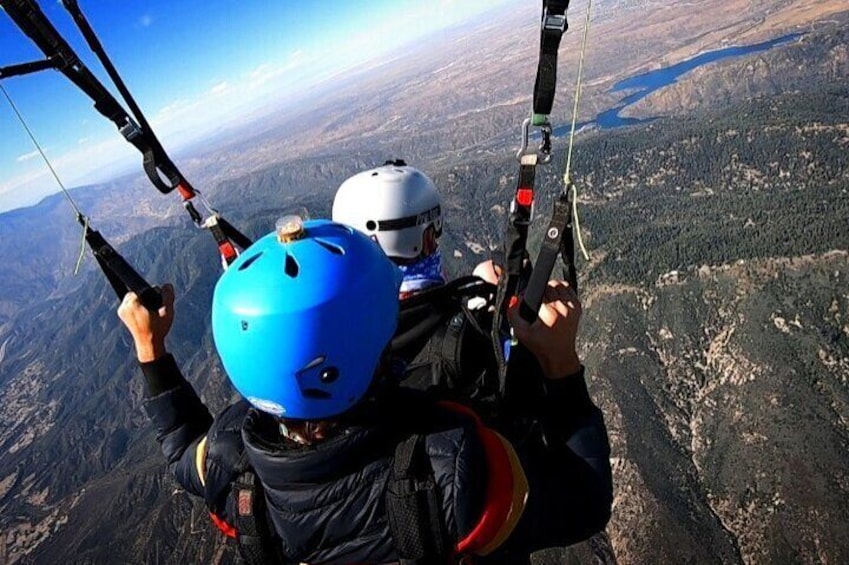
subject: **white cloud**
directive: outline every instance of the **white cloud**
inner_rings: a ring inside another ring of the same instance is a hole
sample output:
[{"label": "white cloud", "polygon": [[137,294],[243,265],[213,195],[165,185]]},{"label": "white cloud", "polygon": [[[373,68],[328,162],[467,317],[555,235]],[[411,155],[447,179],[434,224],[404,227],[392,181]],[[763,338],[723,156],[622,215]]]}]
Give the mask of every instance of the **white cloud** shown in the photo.
[{"label": "white cloud", "polygon": [[48,173],[46,170],[39,170],[22,174],[12,178],[4,182],[0,183],[0,195],[14,191],[17,189],[24,187],[35,181],[46,177]]},{"label": "white cloud", "polygon": [[153,17],[149,14],[145,14],[139,18],[138,22],[141,27],[148,27],[152,25],[153,21]]},{"label": "white cloud", "polygon": [[248,85],[250,89],[254,89],[263,86],[287,73],[293,72],[303,66],[308,62],[304,52],[299,49],[292,52],[283,62],[278,64],[264,63],[249,73],[249,78]]},{"label": "white cloud", "polygon": [[193,111],[200,102],[197,100],[189,100],[184,98],[180,98],[173,101],[160,109],[155,115],[151,121],[155,131],[157,124],[165,123],[185,115]]},{"label": "white cloud", "polygon": [[[78,149],[51,160],[53,166],[65,186],[75,186],[81,179],[90,178],[94,175],[109,176],[116,173],[116,167],[126,166],[131,158],[138,159],[136,151],[119,136],[115,138],[111,137],[107,140],[83,145]],[[7,208],[11,205],[22,205],[33,203],[42,197],[59,189],[46,166],[32,166],[31,170],[23,172],[0,183],[0,210]],[[25,197],[19,194],[26,193]]]},{"label": "white cloud", "polygon": [[219,95],[225,93],[229,88],[228,82],[224,81],[217,84],[210,89],[209,93],[213,95]]},{"label": "white cloud", "polygon": [[27,161],[36,157],[39,156],[39,152],[37,150],[33,150],[33,151],[21,155],[16,158],[16,162],[17,162],[21,163]]}]

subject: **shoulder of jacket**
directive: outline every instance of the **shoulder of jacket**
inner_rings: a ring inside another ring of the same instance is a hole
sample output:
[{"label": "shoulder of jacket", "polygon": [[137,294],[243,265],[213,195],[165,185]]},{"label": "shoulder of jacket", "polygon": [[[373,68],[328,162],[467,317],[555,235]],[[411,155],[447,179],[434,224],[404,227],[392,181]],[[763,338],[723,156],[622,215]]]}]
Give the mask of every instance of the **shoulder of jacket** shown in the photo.
[{"label": "shoulder of jacket", "polygon": [[204,485],[207,506],[214,512],[221,512],[231,489],[231,483],[247,469],[247,461],[241,432],[243,423],[250,409],[250,405],[243,400],[226,407],[215,419],[206,436],[198,446],[196,461],[197,470]]}]

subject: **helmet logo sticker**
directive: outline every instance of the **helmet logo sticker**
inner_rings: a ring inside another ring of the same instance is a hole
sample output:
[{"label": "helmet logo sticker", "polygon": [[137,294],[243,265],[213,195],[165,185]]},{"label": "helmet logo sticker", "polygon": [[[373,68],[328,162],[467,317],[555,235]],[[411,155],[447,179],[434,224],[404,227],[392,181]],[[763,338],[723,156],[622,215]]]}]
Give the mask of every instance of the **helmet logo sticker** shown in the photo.
[{"label": "helmet logo sticker", "polygon": [[262,411],[280,417],[284,416],[286,412],[285,408],[281,405],[272,401],[255,397],[248,397],[247,400],[257,408]]},{"label": "helmet logo sticker", "polygon": [[[400,230],[435,222],[439,220],[441,213],[441,206],[437,205],[432,208],[416,215],[392,220],[384,220],[378,222],[378,231],[391,231]],[[368,229],[371,221],[365,225]]]}]

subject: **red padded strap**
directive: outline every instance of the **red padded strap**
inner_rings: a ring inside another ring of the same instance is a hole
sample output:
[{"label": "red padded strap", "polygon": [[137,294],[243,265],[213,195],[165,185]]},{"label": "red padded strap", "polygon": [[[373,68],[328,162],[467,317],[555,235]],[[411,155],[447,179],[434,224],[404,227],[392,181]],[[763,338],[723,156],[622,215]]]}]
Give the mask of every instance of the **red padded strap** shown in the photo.
[{"label": "red padded strap", "polygon": [[210,511],[210,517],[214,525],[226,536],[230,538],[236,538],[237,532],[235,528],[226,522],[215,514]]},{"label": "red padded strap", "polygon": [[487,481],[486,496],[480,519],[467,536],[458,542],[457,551],[464,554],[487,553],[491,551],[507,538],[518,520],[518,514],[522,512],[527,491],[527,483],[522,470],[509,443],[492,430],[484,426],[479,417],[474,411],[462,405],[449,402],[441,402],[440,406],[471,417],[476,422],[476,429],[484,449],[487,465]]}]

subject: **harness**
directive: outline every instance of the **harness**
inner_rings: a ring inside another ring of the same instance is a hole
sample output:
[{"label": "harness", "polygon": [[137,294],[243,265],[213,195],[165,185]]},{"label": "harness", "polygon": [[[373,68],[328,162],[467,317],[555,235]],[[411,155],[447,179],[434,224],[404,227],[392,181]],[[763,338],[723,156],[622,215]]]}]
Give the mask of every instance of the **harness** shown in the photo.
[{"label": "harness", "polygon": [[[448,536],[441,508],[441,500],[424,447],[424,435],[414,434],[396,446],[385,498],[388,522],[402,565],[429,565],[455,563],[456,553]],[[212,523],[227,537],[233,541],[245,565],[296,564],[283,554],[280,541],[271,528],[262,484],[252,469],[246,468],[233,481],[231,504],[236,511],[234,524],[230,525],[211,511]]]},{"label": "harness", "polygon": [[[402,565],[425,565],[471,563],[471,555],[486,555],[499,546],[509,535],[521,516],[527,491],[527,482],[512,445],[486,426],[475,413],[459,404],[436,400],[427,395],[415,395],[417,399],[398,412],[400,417],[398,439],[393,452],[384,498],[389,528]],[[292,558],[283,554],[281,541],[271,525],[262,484],[249,464],[242,443],[241,428],[249,412],[248,404],[243,401],[229,407],[215,422],[198,448],[197,470],[204,487],[205,500],[213,523],[235,546],[246,564],[293,563]],[[440,413],[454,419],[458,417],[474,430],[482,446],[487,468],[487,485],[480,518],[465,538],[455,542],[449,537],[442,508],[442,498],[426,448],[427,431]],[[223,520],[223,515],[230,516],[230,522]]]}]

